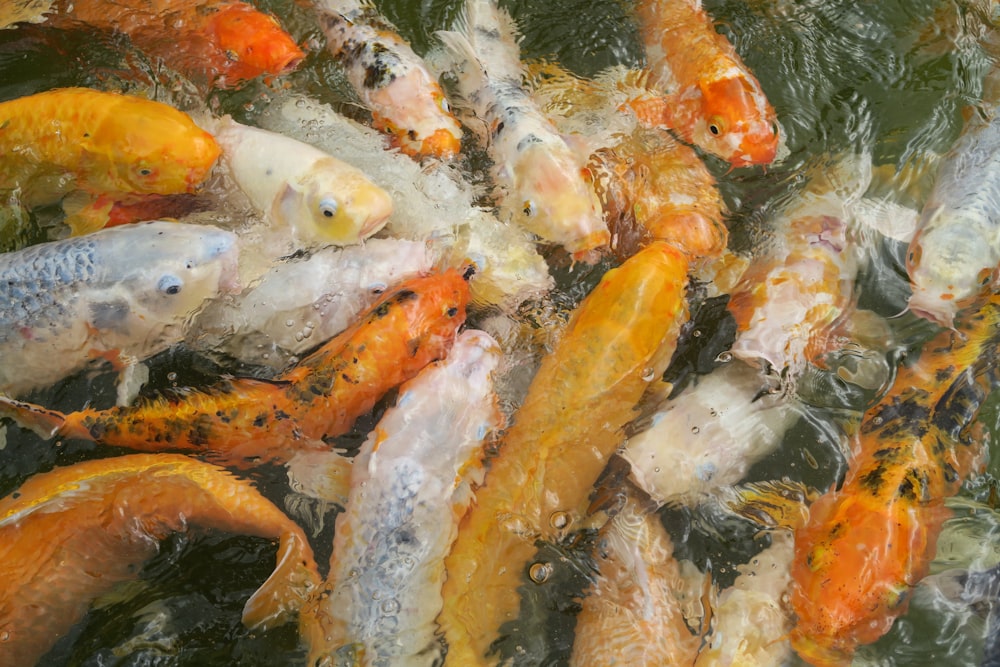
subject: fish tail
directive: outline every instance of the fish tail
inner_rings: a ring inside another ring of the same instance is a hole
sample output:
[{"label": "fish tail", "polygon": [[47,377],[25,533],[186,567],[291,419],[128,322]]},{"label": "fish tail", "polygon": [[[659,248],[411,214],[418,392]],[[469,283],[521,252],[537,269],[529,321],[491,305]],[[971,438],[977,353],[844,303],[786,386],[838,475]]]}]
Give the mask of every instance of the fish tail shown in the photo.
[{"label": "fish tail", "polygon": [[0,396],[0,417],[9,418],[23,428],[31,430],[41,438],[48,440],[56,436],[65,426],[67,419],[65,414],[29,403],[15,400],[4,396]]},{"label": "fish tail", "polygon": [[281,538],[278,551],[276,567],[272,574],[248,600],[244,607],[242,618],[244,625],[253,630],[267,630],[282,625],[288,621],[292,615],[297,613],[320,585],[319,577],[316,566],[304,536],[286,532]]}]

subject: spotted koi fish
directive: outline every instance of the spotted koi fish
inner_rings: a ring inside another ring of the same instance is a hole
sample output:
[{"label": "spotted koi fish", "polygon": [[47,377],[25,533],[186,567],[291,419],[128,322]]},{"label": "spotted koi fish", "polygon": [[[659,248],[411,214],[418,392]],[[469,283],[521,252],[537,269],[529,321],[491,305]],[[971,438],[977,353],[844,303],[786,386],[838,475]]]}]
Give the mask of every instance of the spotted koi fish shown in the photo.
[{"label": "spotted koi fish", "polygon": [[501,192],[500,206],[504,216],[545,240],[562,245],[568,251],[580,257],[609,244],[610,236],[598,201],[585,177],[584,164],[531,97],[522,82],[525,73],[522,65],[511,19],[490,0],[467,0],[463,17],[455,30],[436,32],[448,51],[451,70],[457,78],[457,97],[473,114],[465,125],[479,133],[494,163],[494,180]]},{"label": "spotted koi fish", "polygon": [[321,656],[361,655],[365,665],[439,665],[442,653],[435,620],[442,606],[441,589],[445,574],[444,559],[457,531],[457,521],[472,500],[470,481],[482,479],[483,448],[504,422],[491,381],[501,357],[499,344],[483,331],[467,330],[460,334],[445,359],[430,365],[401,387],[397,404],[386,412],[357,454],[352,468],[351,489],[345,511],[338,515],[326,591],[315,606],[317,624],[308,628],[312,609],[303,613],[300,624],[311,648],[308,664],[316,664]]},{"label": "spotted koi fish", "polygon": [[555,540],[567,530],[574,530],[587,512],[588,494],[622,439],[621,431],[646,387],[664,371],[674,351],[679,328],[688,315],[684,295],[688,265],[685,255],[664,242],[652,243],[606,275],[574,312],[554,351],[544,358],[511,427],[502,439],[497,456],[491,459],[484,485],[477,490],[475,503],[461,521],[456,541],[445,562],[448,575],[444,589],[445,605],[439,618],[448,645],[447,662],[457,665],[480,665],[492,660],[486,655],[502,624],[517,619],[519,604],[518,590],[524,568],[535,552],[535,540]]},{"label": "spotted koi fish", "polygon": [[758,81],[726,38],[718,32],[699,0],[641,0],[636,6],[641,40],[645,48],[652,87],[663,95],[639,97],[631,105],[642,119],[651,124],[674,130],[681,139],[729,162],[734,167],[770,164],[776,157],[779,135],[775,113]]},{"label": "spotted koi fish", "polygon": [[0,666],[21,667],[35,664],[86,612],[92,601],[119,583],[136,579],[143,563],[156,554],[161,540],[194,526],[279,540],[276,570],[246,602],[242,620],[251,629],[266,629],[288,621],[321,582],[309,543],[301,528],[249,483],[216,466],[176,454],[137,454],[75,464],[31,477],[16,492],[0,501]]},{"label": "spotted koi fish", "polygon": [[345,69],[349,81],[366,107],[371,111],[375,127],[390,134],[400,149],[411,156],[434,156],[447,159],[455,157],[461,150],[462,128],[452,113],[442,89],[423,61],[390,23],[369,3],[363,0],[312,0],[319,22],[326,36],[328,49]]},{"label": "spotted koi fish", "polygon": [[927,574],[942,523],[950,515],[943,503],[979,465],[985,437],[975,418],[997,374],[997,333],[1000,322],[1000,298],[993,296],[979,308],[971,308],[955,321],[956,330],[945,330],[926,344],[913,364],[901,366],[891,390],[864,414],[843,486],[825,494],[810,506],[808,521],[796,534],[791,605],[798,619],[791,635],[793,646],[808,663],[821,666],[849,664],[856,647],[882,637],[906,609],[912,588]]},{"label": "spotted koi fish", "polygon": [[142,98],[81,88],[66,88],[53,90],[0,103],[0,153],[5,157],[0,165],[0,190],[20,189],[22,201],[30,207],[56,203],[73,193],[80,194],[66,209],[66,221],[76,235],[105,227],[116,203],[134,203],[146,195],[165,195],[194,192],[209,174],[221,151],[212,136],[197,126],[188,115],[168,105]]},{"label": "spotted koi fish", "polygon": [[48,23],[63,26],[81,23],[101,29],[127,34],[137,47],[198,84],[229,89],[261,75],[278,75],[294,69],[306,55],[272,15],[260,11],[250,4],[234,0],[206,3],[199,0],[119,0],[112,4],[93,0],[59,0],[56,11],[50,17]]},{"label": "spotted koi fish", "polygon": [[0,413],[36,431],[41,437],[78,438],[145,451],[180,450],[199,452],[240,465],[247,458],[284,461],[298,450],[316,447],[318,439],[342,434],[386,392],[417,373],[426,364],[445,355],[464,319],[469,289],[461,271],[452,270],[417,278],[396,287],[360,316],[354,324],[273,381],[234,378],[222,381],[210,391],[188,390],[132,406],[98,410],[90,408],[64,414],[0,396]]}]

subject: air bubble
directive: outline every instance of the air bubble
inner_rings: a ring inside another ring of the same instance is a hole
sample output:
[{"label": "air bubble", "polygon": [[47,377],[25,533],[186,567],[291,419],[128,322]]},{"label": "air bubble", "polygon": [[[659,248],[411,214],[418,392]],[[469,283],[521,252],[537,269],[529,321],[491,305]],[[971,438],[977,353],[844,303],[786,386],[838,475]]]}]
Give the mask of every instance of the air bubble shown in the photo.
[{"label": "air bubble", "polygon": [[558,512],[554,512],[550,517],[550,525],[557,530],[563,530],[570,524],[570,518],[567,512],[560,511]]},{"label": "air bubble", "polygon": [[543,584],[552,574],[554,569],[551,563],[543,562],[536,562],[530,566],[528,574],[532,581],[537,584]]}]

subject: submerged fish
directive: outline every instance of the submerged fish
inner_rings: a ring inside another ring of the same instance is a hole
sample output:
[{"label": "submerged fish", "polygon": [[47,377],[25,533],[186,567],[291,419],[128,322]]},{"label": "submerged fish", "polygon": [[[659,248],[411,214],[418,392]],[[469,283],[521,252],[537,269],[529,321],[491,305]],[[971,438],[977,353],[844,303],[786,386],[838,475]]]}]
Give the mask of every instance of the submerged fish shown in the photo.
[{"label": "submerged fish", "polygon": [[110,211],[116,202],[132,202],[146,194],[163,195],[192,192],[206,179],[221,151],[212,136],[197,126],[188,115],[168,105],[142,98],[81,88],[64,88],[0,102],[0,190],[20,189],[22,201],[30,207],[54,203],[73,191],[80,195],[65,220],[77,235],[106,225]]},{"label": "submerged fish", "polygon": [[370,180],[362,171],[311,145],[280,134],[238,123],[227,117],[215,123],[213,133],[223,152],[223,159],[235,181],[270,224],[295,236],[300,245],[346,245],[360,242],[382,229],[393,210],[393,202],[389,194]]},{"label": "submerged fish", "polygon": [[522,85],[524,73],[511,19],[491,0],[468,0],[464,6],[464,13],[455,30],[436,33],[447,48],[457,83],[457,96],[475,117],[466,122],[470,129],[479,132],[494,164],[494,179],[501,192],[499,203],[504,216],[545,240],[560,244],[569,252],[581,257],[608,244],[610,236],[598,202],[585,176],[584,165]]},{"label": "submerged fish", "polygon": [[447,661],[456,665],[479,665],[491,660],[486,654],[502,623],[516,619],[519,604],[518,591],[524,567],[535,552],[535,540],[552,540],[577,527],[587,510],[587,499],[596,480],[623,439],[622,429],[646,387],[664,371],[674,350],[679,329],[688,314],[684,297],[688,264],[684,255],[664,242],[653,243],[607,273],[577,307],[553,352],[544,358],[510,427],[505,433],[496,456],[490,460],[484,485],[477,489],[475,502],[460,523],[458,536],[446,560],[445,605],[439,618],[448,644]]},{"label": "submerged fish", "polygon": [[839,489],[830,490],[811,505],[807,524],[796,532],[791,605],[798,619],[790,638],[799,655],[814,665],[848,665],[857,646],[873,642],[887,632],[898,616],[905,612],[912,589],[928,572],[941,526],[949,514],[943,500],[957,493],[964,479],[978,469],[985,436],[976,418],[991,385],[997,381],[997,328],[1000,323],[1000,298],[994,296],[981,307],[971,308],[956,320],[957,331],[945,330],[926,344],[913,364],[901,366],[890,391],[864,415],[845,479]]},{"label": "submerged fish", "polygon": [[645,49],[652,84],[663,97],[644,96],[631,103],[641,117],[649,122],[675,131],[681,139],[729,162],[735,167],[770,164],[775,158],[779,140],[779,133],[775,113],[755,76],[747,67],[726,37],[719,33],[699,0],[639,0],[636,8],[640,37]]},{"label": "submerged fish", "polygon": [[921,211],[915,234],[909,245],[906,262],[912,290],[908,310],[943,326],[951,326],[957,310],[996,287],[1000,268],[1000,138],[1000,119],[995,116],[987,120],[977,117],[971,118],[958,141],[940,161],[935,183]]},{"label": "submerged fish", "polygon": [[0,501],[0,666],[23,667],[35,664],[86,612],[93,600],[122,582],[137,579],[142,563],[156,554],[161,539],[194,528],[225,531],[279,540],[276,569],[244,606],[243,621],[250,629],[267,629],[288,621],[320,583],[311,548],[301,528],[248,483],[222,468],[176,454],[137,454],[75,464],[31,477],[14,493]]},{"label": "submerged fish", "polygon": [[242,363],[269,367],[278,372],[294,362],[297,356],[346,329],[361,313],[397,284],[432,272],[434,258],[431,250],[425,242],[388,238],[368,240],[365,244],[345,247],[328,246],[301,257],[293,257],[276,264],[256,282],[240,294],[209,302],[190,326],[186,340],[189,346],[209,356],[234,359]]},{"label": "submerged fish", "polygon": [[435,619],[442,606],[441,589],[445,577],[444,560],[457,531],[457,521],[472,500],[470,481],[481,478],[481,462],[488,437],[504,424],[491,379],[500,361],[500,346],[488,335],[475,329],[461,333],[445,359],[430,365],[401,387],[395,406],[386,412],[357,454],[352,469],[350,494],[344,512],[337,517],[327,588],[300,618],[310,651],[309,665],[324,657],[359,655],[364,665],[439,665],[442,652]]},{"label": "submerged fish", "polygon": [[273,16],[260,11],[250,4],[232,0],[205,2],[201,0],[117,0],[111,4],[96,0],[61,0],[48,22],[61,27],[82,23],[102,29],[127,34],[136,46],[200,85],[230,88],[262,75],[276,75],[293,69],[306,55]]},{"label": "submerged fish", "polygon": [[453,115],[441,87],[422,60],[389,22],[367,0],[312,0],[331,52],[345,69],[349,81],[366,107],[371,111],[375,127],[390,134],[403,152],[413,156],[433,155],[442,158],[453,158],[460,152],[462,133],[461,126]]},{"label": "submerged fish", "polygon": [[0,391],[16,396],[52,384],[74,372],[107,361],[123,366],[148,358],[183,340],[188,321],[209,299],[238,290],[237,238],[233,233],[210,226],[156,221],[103,230],[84,236],[35,245],[19,251],[0,254]]},{"label": "submerged fish", "polygon": [[45,437],[72,437],[145,451],[176,450],[196,451],[240,465],[248,459],[286,461],[300,450],[320,447],[319,439],[342,434],[386,392],[416,374],[426,364],[445,355],[465,317],[469,288],[461,272],[454,269],[405,282],[388,292],[349,328],[272,381],[237,378],[223,379],[210,391],[185,390],[130,406],[100,410],[89,408],[66,414],[0,397],[0,412]]}]

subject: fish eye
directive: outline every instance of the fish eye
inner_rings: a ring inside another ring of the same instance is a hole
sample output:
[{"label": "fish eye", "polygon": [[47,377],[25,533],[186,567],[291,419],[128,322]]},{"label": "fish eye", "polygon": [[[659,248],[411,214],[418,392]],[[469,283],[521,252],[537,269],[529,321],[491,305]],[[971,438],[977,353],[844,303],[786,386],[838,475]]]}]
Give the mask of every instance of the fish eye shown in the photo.
[{"label": "fish eye", "polygon": [[446,113],[450,113],[450,105],[445,97],[442,96],[437,98],[437,103],[440,109]]},{"label": "fish eye", "polygon": [[921,258],[921,246],[913,244],[910,249],[907,260],[909,265],[913,266],[919,262]]},{"label": "fish eye", "polygon": [[533,201],[529,200],[525,200],[522,206],[522,209],[525,216],[533,216],[535,213],[535,206]]},{"label": "fish eye", "polygon": [[324,217],[329,218],[335,217],[338,211],[338,204],[336,200],[332,198],[325,198],[320,201],[319,208],[320,212]]},{"label": "fish eye", "polygon": [[724,133],[727,129],[725,119],[719,116],[713,116],[708,119],[708,129],[714,136],[718,136]]},{"label": "fish eye", "polygon": [[150,177],[154,174],[154,170],[147,166],[140,166],[136,168],[136,173],[140,176],[146,178]]},{"label": "fish eye", "polygon": [[177,276],[168,274],[161,277],[157,285],[157,290],[162,293],[170,296],[175,295],[181,292],[183,285],[183,281]]},{"label": "fish eye", "polygon": [[977,281],[981,287],[986,288],[992,281],[993,273],[991,269],[987,268],[983,268],[979,273],[977,277]]}]

